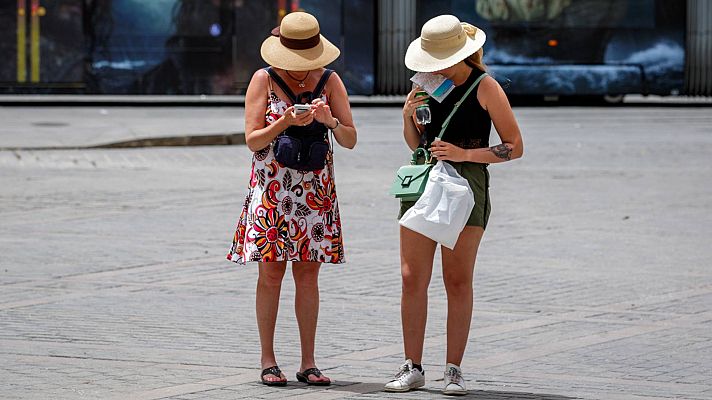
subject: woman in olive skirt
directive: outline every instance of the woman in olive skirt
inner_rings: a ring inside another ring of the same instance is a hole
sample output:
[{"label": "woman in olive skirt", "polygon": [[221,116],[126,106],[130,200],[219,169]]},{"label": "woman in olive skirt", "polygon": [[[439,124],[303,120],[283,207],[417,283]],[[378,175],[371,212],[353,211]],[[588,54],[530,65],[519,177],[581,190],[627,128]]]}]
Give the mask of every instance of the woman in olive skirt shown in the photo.
[{"label": "woman in olive skirt", "polygon": [[[426,145],[437,159],[451,164],[469,182],[475,197],[475,206],[453,250],[441,247],[443,276],[448,302],[447,325],[447,350],[443,394],[462,395],[467,393],[460,367],[469,335],[473,303],[473,278],[476,255],[487,224],[490,211],[488,164],[505,162],[521,157],[523,152],[523,144],[520,131],[505,93],[497,82],[487,75],[482,59],[485,36],[483,31],[450,15],[441,15],[424,23],[420,37],[412,42],[406,53],[405,64],[411,70],[439,74],[453,81],[456,88],[440,103],[430,100],[431,124],[419,125],[414,117],[415,109],[426,101],[426,97],[416,97],[417,88],[410,92],[403,108],[404,128],[403,132],[406,143],[412,149]],[[386,384],[385,391],[405,392],[424,385],[424,373],[421,363],[427,315],[427,296],[437,242],[401,226],[400,231],[400,246],[402,281],[401,312],[405,354],[405,361],[394,379]],[[479,83],[454,114],[441,140],[435,140],[444,121],[467,90],[479,79]],[[502,143],[490,147],[489,139],[492,123]],[[412,206],[414,202],[402,202],[400,217]]]}]

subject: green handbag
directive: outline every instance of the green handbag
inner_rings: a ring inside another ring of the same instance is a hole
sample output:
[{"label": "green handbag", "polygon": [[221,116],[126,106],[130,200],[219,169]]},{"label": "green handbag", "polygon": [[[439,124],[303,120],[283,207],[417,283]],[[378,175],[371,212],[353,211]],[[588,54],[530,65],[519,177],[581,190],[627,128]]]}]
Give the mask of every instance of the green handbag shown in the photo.
[{"label": "green handbag", "polygon": [[[400,167],[396,173],[396,177],[391,187],[390,193],[403,201],[417,201],[424,190],[430,170],[433,166],[432,159],[430,152],[423,148],[417,148],[412,155],[411,164]],[[418,164],[421,158],[424,160],[424,163]]]},{"label": "green handbag", "polygon": [[[434,164],[432,156],[428,150],[424,148],[416,148],[413,153],[410,164],[400,167],[392,184],[389,193],[402,201],[417,201],[424,191],[428,178],[429,173]],[[483,73],[468,89],[459,101],[454,105],[453,109],[443,124],[439,135],[435,140],[441,139],[453,115],[471,92],[488,73]]]}]

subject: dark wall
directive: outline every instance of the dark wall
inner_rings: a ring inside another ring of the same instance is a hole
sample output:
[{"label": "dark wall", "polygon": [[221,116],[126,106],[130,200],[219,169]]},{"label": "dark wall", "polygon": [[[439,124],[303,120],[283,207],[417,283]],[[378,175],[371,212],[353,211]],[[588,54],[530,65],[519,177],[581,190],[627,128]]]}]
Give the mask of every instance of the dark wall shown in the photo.
[{"label": "dark wall", "polygon": [[436,15],[450,13],[483,29],[487,34],[484,59],[499,80],[509,82],[508,92],[516,94],[560,94],[564,95],[634,93],[674,94],[683,87],[684,63],[685,1],[675,0],[419,0],[418,17],[418,29],[426,21]]},{"label": "dark wall", "polygon": [[[262,42],[279,22],[279,0],[41,0],[47,12],[41,19],[41,82],[26,84],[17,83],[16,66],[16,12],[16,1],[0,0],[0,56],[7,60],[0,68],[0,85],[5,92],[126,94],[243,94],[254,71],[264,66],[259,51]],[[319,19],[323,34],[342,50],[342,55],[332,66],[342,77],[352,94],[373,94],[373,38],[374,0],[331,1],[321,0],[283,1],[286,11],[300,9],[312,13]]]},{"label": "dark wall", "polygon": [[12,84],[16,82],[16,31],[17,27],[16,22],[17,18],[16,3],[7,1],[0,1],[0,59],[6,61],[0,64],[0,84]]},{"label": "dark wall", "polygon": [[25,24],[25,71],[26,82],[18,82],[18,18],[18,1],[4,0],[0,2],[0,60],[0,85],[5,87],[7,91],[32,91],[33,86],[38,87],[40,92],[46,87],[65,88],[81,88],[83,84],[84,61],[86,57],[83,32],[83,0],[56,0],[42,2],[39,30],[40,36],[37,44],[39,49],[37,70],[40,78],[33,82],[32,72],[33,66],[31,53],[32,45],[31,31],[32,27],[30,7],[30,1],[28,0],[24,18]]}]

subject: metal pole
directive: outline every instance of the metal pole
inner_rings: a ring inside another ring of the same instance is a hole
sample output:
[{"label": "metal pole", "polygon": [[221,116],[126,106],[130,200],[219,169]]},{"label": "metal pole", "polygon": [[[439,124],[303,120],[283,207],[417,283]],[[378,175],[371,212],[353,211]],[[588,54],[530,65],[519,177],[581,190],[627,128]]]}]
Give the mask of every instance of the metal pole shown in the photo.
[{"label": "metal pole", "polygon": [[30,46],[31,82],[36,83],[40,82],[40,13],[44,10],[40,5],[39,0],[31,0],[31,29]]},{"label": "metal pole", "polygon": [[26,48],[26,5],[25,0],[18,0],[17,3],[17,76],[17,82],[24,83],[27,81]]}]

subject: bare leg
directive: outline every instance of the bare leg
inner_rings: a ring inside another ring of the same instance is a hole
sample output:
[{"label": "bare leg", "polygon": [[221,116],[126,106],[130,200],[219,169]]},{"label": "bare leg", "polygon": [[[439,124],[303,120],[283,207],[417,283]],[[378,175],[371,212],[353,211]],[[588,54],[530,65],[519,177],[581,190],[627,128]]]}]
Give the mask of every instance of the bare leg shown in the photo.
[{"label": "bare leg", "polygon": [[[314,355],[316,330],[317,326],[319,307],[319,298],[318,277],[321,263],[312,262],[293,262],[292,271],[295,282],[296,289],[295,302],[295,310],[299,328],[301,345],[301,361],[300,372],[310,368],[316,367]],[[317,377],[314,375],[310,375],[306,378],[313,381],[330,381],[326,376]]]},{"label": "bare leg", "polygon": [[[268,368],[277,365],[276,358],[274,352],[274,340],[275,328],[278,311],[282,280],[286,270],[286,262],[268,262],[266,263],[259,263],[259,275],[257,284],[256,301],[256,314],[261,346],[261,359],[262,369]],[[283,374],[280,378],[268,373],[264,378],[269,381],[278,381],[286,379]]]},{"label": "bare leg", "polygon": [[433,259],[436,247],[435,242],[420,234],[401,226],[400,232],[402,287],[401,312],[405,354],[406,359],[410,359],[416,364],[421,364],[427,316],[428,290],[432,272]]},{"label": "bare leg", "polygon": [[448,300],[447,331],[447,362],[460,366],[467,343],[472,316],[473,302],[473,281],[474,267],[478,248],[484,232],[483,228],[466,226],[459,237],[454,250],[442,247],[442,255],[443,277],[446,289]]}]

